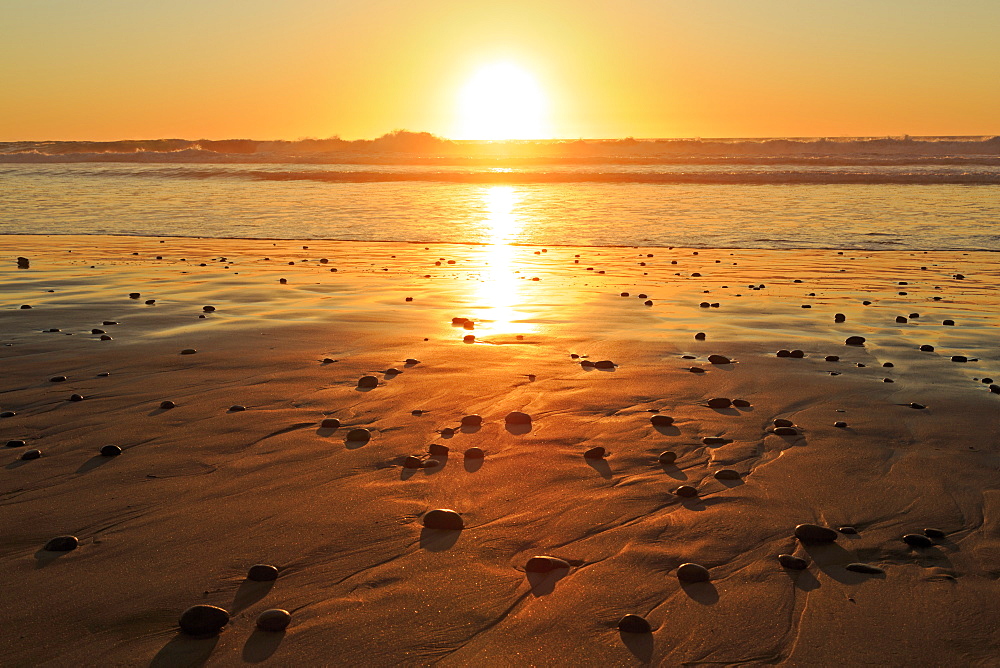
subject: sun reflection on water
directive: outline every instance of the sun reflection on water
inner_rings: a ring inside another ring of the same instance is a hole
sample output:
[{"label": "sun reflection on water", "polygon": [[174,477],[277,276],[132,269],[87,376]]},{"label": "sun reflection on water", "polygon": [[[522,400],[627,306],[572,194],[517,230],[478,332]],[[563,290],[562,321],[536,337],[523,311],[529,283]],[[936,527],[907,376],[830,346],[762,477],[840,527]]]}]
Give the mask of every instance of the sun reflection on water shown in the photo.
[{"label": "sun reflection on water", "polygon": [[484,268],[483,280],[475,296],[476,303],[484,309],[481,316],[485,322],[476,328],[492,334],[524,333],[534,331],[534,326],[524,320],[526,315],[516,309],[521,297],[521,289],[524,282],[517,272],[516,248],[510,244],[517,236],[523,224],[522,218],[515,210],[522,196],[514,186],[498,185],[484,188],[482,195],[486,213],[487,245],[484,249],[484,261],[489,264]]}]

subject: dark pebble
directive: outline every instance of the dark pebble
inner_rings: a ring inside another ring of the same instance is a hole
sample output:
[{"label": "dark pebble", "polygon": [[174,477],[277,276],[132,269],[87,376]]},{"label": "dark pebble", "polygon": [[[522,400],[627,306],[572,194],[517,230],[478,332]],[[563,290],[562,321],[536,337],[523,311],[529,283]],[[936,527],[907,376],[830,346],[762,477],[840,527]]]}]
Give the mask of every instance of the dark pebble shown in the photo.
[{"label": "dark pebble", "polygon": [[804,351],[796,349],[789,352],[789,357],[793,358],[800,359],[805,357]]},{"label": "dark pebble", "polygon": [[921,410],[926,408],[926,406],[915,402],[911,402],[909,405],[910,408]]},{"label": "dark pebble", "polygon": [[104,334],[100,336],[100,340],[104,341],[108,341],[113,340],[111,336],[106,334]]},{"label": "dark pebble", "polygon": [[843,421],[836,421],[833,426],[837,428],[847,428],[847,423]]},{"label": "dark pebble", "polygon": [[69,397],[69,401],[77,402],[82,401],[86,398],[83,395],[79,394],[73,394]]},{"label": "dark pebble", "polygon": [[50,378],[50,382],[63,382],[67,380],[68,379],[64,376],[54,376]]},{"label": "dark pebble", "polygon": [[465,450],[464,457],[467,459],[483,459],[485,455],[484,451],[477,447],[473,447]]},{"label": "dark pebble", "polygon": [[743,399],[732,399],[732,406],[740,408],[748,408],[753,405],[748,401]]},{"label": "dark pebble", "polygon": [[837,529],[841,534],[850,535],[855,535],[858,533],[856,528],[852,526],[842,526]]},{"label": "dark pebble", "polygon": [[42,456],[42,452],[37,449],[32,449],[24,452],[20,457],[21,460],[34,460],[39,458]]},{"label": "dark pebble", "polygon": [[677,458],[677,454],[672,451],[663,451],[658,457],[658,462],[663,465],[673,465]]},{"label": "dark pebble", "polygon": [[835,319],[835,322],[841,323],[846,321],[846,317],[844,314],[838,313],[834,315]]},{"label": "dark pebble", "polygon": [[790,554],[779,554],[777,558],[781,566],[787,569],[794,570],[804,570],[808,568],[808,561]]},{"label": "dark pebble", "polygon": [[173,401],[165,400],[160,403],[159,408],[163,410],[168,410],[173,408],[177,405]]},{"label": "dark pebble", "polygon": [[460,530],[464,528],[464,522],[460,514],[453,510],[449,509],[434,509],[426,513],[423,517],[423,526],[430,529],[456,530]]},{"label": "dark pebble", "polygon": [[217,634],[230,622],[230,616],[227,611],[219,607],[208,605],[195,605],[184,611],[179,620],[179,625],[182,632],[192,636],[208,636]]},{"label": "dark pebble", "polygon": [[797,539],[805,543],[823,543],[834,542],[838,536],[837,532],[832,529],[812,524],[801,524],[795,527],[794,534]]},{"label": "dark pebble", "polygon": [[894,319],[896,323],[907,323],[908,321],[907,317],[902,316],[898,316]]},{"label": "dark pebble", "polygon": [[453,428],[447,427],[441,429],[439,433],[444,437],[450,437],[454,435],[455,431]]},{"label": "dark pebble", "polygon": [[106,445],[100,448],[100,455],[106,457],[114,457],[122,454],[122,448],[116,445]]},{"label": "dark pebble", "polygon": [[24,304],[19,307],[24,310],[32,309],[32,307],[31,305]]},{"label": "dark pebble", "polygon": [[481,426],[483,422],[482,416],[475,414],[464,416],[461,420],[461,425],[466,426],[474,427]]},{"label": "dark pebble", "polygon": [[246,579],[251,581],[264,582],[274,581],[278,578],[279,572],[275,566],[266,564],[257,564],[250,567],[247,573]]},{"label": "dark pebble", "polygon": [[422,468],[433,468],[441,465],[441,463],[438,459],[428,458],[422,462]]},{"label": "dark pebble", "polygon": [[8,440],[6,443],[6,447],[23,447],[27,444],[24,440],[16,439],[14,440]]},{"label": "dark pebble", "polygon": [[791,351],[786,349],[781,349],[776,352],[776,356],[781,358],[790,357],[791,355]]},{"label": "dark pebble", "polygon": [[566,561],[556,557],[542,555],[530,557],[525,566],[525,572],[532,573],[548,573],[554,570],[561,569],[570,569],[570,564]]},{"label": "dark pebble", "polygon": [[430,455],[437,456],[447,456],[450,451],[449,447],[442,444],[436,444],[430,444],[428,451]]},{"label": "dark pebble", "polygon": [[690,367],[688,370],[693,373],[701,374],[705,373],[705,370],[701,368],[697,367]]},{"label": "dark pebble", "polygon": [[846,339],[845,342],[846,345],[857,346],[863,346],[866,341],[865,337],[857,336],[851,336]]},{"label": "dark pebble", "polygon": [[603,459],[607,454],[606,448],[599,446],[589,449],[584,453],[584,457],[588,459]]},{"label": "dark pebble", "polygon": [[601,369],[612,369],[616,367],[615,363],[609,360],[602,360],[595,363],[595,367]]},{"label": "dark pebble", "polygon": [[728,408],[732,405],[732,401],[730,399],[721,397],[713,398],[707,401],[707,406],[714,408]]},{"label": "dark pebble", "polygon": [[102,334],[106,333],[104,329],[95,328],[90,331],[94,335]]},{"label": "dark pebble", "polygon": [[269,609],[260,613],[256,620],[256,625],[259,630],[266,632],[276,633],[285,632],[291,621],[291,614],[287,611],[283,609]]},{"label": "dark pebble", "polygon": [[675,490],[675,494],[680,497],[685,498],[692,498],[697,496],[698,492],[696,488],[692,486],[688,485],[682,485]]},{"label": "dark pebble", "polygon": [[934,543],[928,536],[921,534],[907,534],[902,537],[903,542],[913,547],[924,548],[932,547]]},{"label": "dark pebble", "polygon": [[147,305],[151,305],[155,304],[156,299],[150,299],[143,302]]},{"label": "dark pebble", "polygon": [[16,416],[16,412],[12,411],[2,411],[4,412],[0,412],[0,418],[8,418]]},{"label": "dark pebble", "polygon": [[360,428],[352,429],[346,434],[346,442],[366,443],[370,441],[371,437],[371,433],[368,429]]},{"label": "dark pebble", "polygon": [[798,430],[793,427],[776,427],[774,430],[774,434],[783,436],[788,435],[798,435]]},{"label": "dark pebble", "polygon": [[669,416],[663,415],[653,415],[650,419],[651,424],[655,426],[664,427],[672,425],[674,421],[674,418]]},{"label": "dark pebble", "polygon": [[182,355],[189,355],[196,354],[198,350],[191,348],[187,348],[189,349],[184,349],[180,351],[181,356]]},{"label": "dark pebble", "polygon": [[955,322],[953,320],[947,319],[942,322],[942,325],[949,326],[954,326]]},{"label": "dark pebble", "polygon": [[618,631],[625,633],[646,634],[651,632],[651,628],[647,620],[637,615],[629,614],[623,617],[618,623]]},{"label": "dark pebble", "polygon": [[581,367],[588,368],[592,368],[596,365],[591,361],[587,360],[582,360],[580,363]]},{"label": "dark pebble", "polygon": [[732,442],[733,440],[722,437],[704,437],[702,440],[703,444],[708,445],[724,445]]},{"label": "dark pebble", "polygon": [[206,312],[213,312],[217,310],[214,306],[206,305],[207,306],[203,306],[203,311]]},{"label": "dark pebble", "polygon": [[505,418],[505,423],[509,425],[522,425],[531,424],[532,420],[530,416],[525,413],[516,411],[508,414]]},{"label": "dark pebble", "polygon": [[378,386],[378,381],[377,377],[368,375],[370,376],[364,376],[359,379],[357,383],[357,388],[367,389],[374,388]]},{"label": "dark pebble", "polygon": [[407,358],[404,362],[406,364],[411,365],[420,364],[419,360],[418,360],[414,358]]},{"label": "dark pebble", "polygon": [[698,332],[700,333],[696,333],[694,338],[697,340],[705,340],[706,338],[706,333],[702,332]]},{"label": "dark pebble", "polygon": [[141,295],[140,293],[136,292],[132,293],[129,293],[129,298],[134,299],[138,299]]},{"label": "dark pebble", "polygon": [[859,573],[870,574],[884,574],[885,572],[882,568],[866,563],[854,562],[845,566],[846,570]]},{"label": "dark pebble", "polygon": [[470,334],[463,337],[463,342],[468,343],[473,343],[475,340],[475,336]]},{"label": "dark pebble", "polygon": [[78,547],[79,543],[78,539],[74,536],[70,535],[65,535],[52,538],[46,543],[43,549],[47,551],[60,552],[66,552],[74,550]]},{"label": "dark pebble", "polygon": [[945,532],[939,529],[933,528],[925,528],[923,531],[924,534],[930,538],[935,539],[942,539],[946,537]]},{"label": "dark pebble", "polygon": [[827,355],[825,358],[826,361],[831,362],[835,362],[840,360],[839,356],[835,355]]},{"label": "dark pebble", "polygon": [[721,480],[740,480],[740,475],[736,470],[730,469],[720,469],[715,472],[714,475],[715,478]]},{"label": "dark pebble", "polygon": [[894,364],[891,362],[886,362],[881,365],[885,368],[890,368],[894,367]]},{"label": "dark pebble", "polygon": [[242,412],[247,410],[245,406],[241,405],[231,405],[228,410],[231,412]]},{"label": "dark pebble", "polygon": [[959,362],[963,363],[968,361],[968,357],[960,355],[956,355],[951,357],[951,361],[955,362]]},{"label": "dark pebble", "polygon": [[776,418],[772,421],[775,427],[793,427],[794,423],[790,420],[782,418]]},{"label": "dark pebble", "polygon": [[709,570],[701,565],[693,563],[684,563],[679,566],[676,574],[678,579],[683,582],[705,582],[710,581],[711,577]]},{"label": "dark pebble", "polygon": [[417,469],[422,467],[423,463],[419,457],[415,456],[407,456],[404,460],[402,464],[404,468],[411,469]]},{"label": "dark pebble", "polygon": [[727,364],[732,363],[730,359],[726,357],[721,355],[713,354],[708,357],[708,361],[713,364]]}]

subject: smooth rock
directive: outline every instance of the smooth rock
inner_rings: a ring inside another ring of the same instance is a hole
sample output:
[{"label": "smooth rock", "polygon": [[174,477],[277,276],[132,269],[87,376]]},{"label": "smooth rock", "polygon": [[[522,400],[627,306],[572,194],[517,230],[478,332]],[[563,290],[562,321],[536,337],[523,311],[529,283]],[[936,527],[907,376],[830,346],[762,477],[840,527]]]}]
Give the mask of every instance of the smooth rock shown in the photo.
[{"label": "smooth rock", "polygon": [[947,319],[942,322],[942,325],[950,326],[954,326],[955,324],[954,320]]},{"label": "smooth rock", "polygon": [[67,380],[66,376],[54,376],[49,379],[51,383],[52,382],[63,382]]},{"label": "smooth rock", "polygon": [[658,457],[658,462],[662,465],[673,465],[677,458],[677,454],[672,451],[663,451]]},{"label": "smooth rock", "polygon": [[919,350],[925,352],[933,352],[935,349],[934,345],[924,344],[920,346]]},{"label": "smooth rock", "polygon": [[6,447],[23,447],[27,444],[24,440],[18,439],[8,440],[6,443]]},{"label": "smooth rock", "polygon": [[208,605],[195,605],[184,611],[179,620],[179,624],[181,631],[188,635],[195,636],[206,636],[218,634],[230,621],[230,616],[228,612],[220,607]]},{"label": "smooth rock", "polygon": [[181,356],[182,355],[189,355],[196,354],[198,350],[191,348],[187,348],[189,349],[184,349],[180,351]]},{"label": "smooth rock", "polygon": [[256,620],[256,625],[259,630],[266,632],[276,633],[285,632],[291,621],[291,614],[287,611],[283,609],[269,609],[260,613]]},{"label": "smooth rock", "polygon": [[660,427],[664,427],[672,425],[674,421],[674,418],[669,416],[663,415],[654,415],[649,419],[652,425]]},{"label": "smooth rock", "polygon": [[203,311],[206,312],[212,312],[216,311],[216,307],[209,305],[205,305],[207,306],[203,306]]},{"label": "smooth rock", "polygon": [[732,399],[732,406],[740,408],[748,408],[753,405],[748,401],[743,399]]},{"label": "smooth rock", "polygon": [[100,451],[100,455],[106,457],[114,457],[119,456],[122,452],[122,447],[115,445],[106,445],[101,447]]},{"label": "smooth rock", "polygon": [[707,401],[707,406],[714,408],[728,408],[732,405],[732,401],[730,399],[721,397],[713,398]]},{"label": "smooth rock", "polygon": [[776,356],[782,358],[790,357],[791,355],[791,351],[786,349],[781,349],[776,352]]},{"label": "smooth rock", "polygon": [[835,362],[840,360],[839,356],[835,355],[828,355],[825,357],[825,361],[831,362]]},{"label": "smooth rock", "polygon": [[265,564],[254,564],[248,571],[246,579],[251,581],[264,582],[274,581],[278,578],[279,572],[276,566]]},{"label": "smooth rock", "polygon": [[688,485],[682,485],[675,489],[675,494],[680,497],[685,498],[692,498],[697,496],[698,492],[696,488],[692,486]]},{"label": "smooth rock", "polygon": [[618,623],[617,627],[619,631],[624,633],[647,634],[651,632],[651,628],[647,620],[640,616],[632,614],[627,614]]},{"label": "smooth rock", "polygon": [[598,446],[587,450],[584,454],[584,457],[588,459],[602,459],[606,456],[607,452],[605,448],[600,446]]},{"label": "smooth rock", "polygon": [[714,478],[721,480],[740,480],[740,475],[736,470],[730,469],[718,469],[714,474]]},{"label": "smooth rock", "polygon": [[346,436],[346,441],[358,443],[368,443],[371,439],[371,432],[367,429],[359,428],[349,430]]},{"label": "smooth rock", "polygon": [[934,545],[933,541],[928,536],[921,534],[907,534],[902,537],[903,542],[913,547],[924,548],[928,548]]},{"label": "smooth rock", "polygon": [[842,534],[849,535],[855,535],[858,533],[856,528],[852,526],[842,526],[838,527],[837,531]]},{"label": "smooth rock", "polygon": [[845,345],[858,346],[863,346],[867,340],[864,337],[858,336],[849,336],[845,341]]},{"label": "smooth rock", "polygon": [[601,369],[612,369],[616,367],[615,363],[609,360],[602,360],[595,363],[595,367]]},{"label": "smooth rock", "polygon": [[419,457],[415,456],[407,456],[404,460],[402,464],[403,467],[409,469],[417,469],[423,467],[423,462]]},{"label": "smooth rock", "polygon": [[15,411],[2,411],[4,412],[0,412],[0,418],[8,418],[17,416]]},{"label": "smooth rock", "polygon": [[776,427],[773,433],[777,435],[788,436],[794,435],[798,435],[799,433],[797,429],[793,427]]},{"label": "smooth rock", "polygon": [[461,426],[476,427],[483,425],[483,419],[480,415],[475,414],[471,415],[467,415],[461,418]]},{"label": "smooth rock", "polygon": [[909,407],[914,408],[912,409],[922,410],[926,408],[926,406],[922,404],[914,402],[909,403]]},{"label": "smooth rock", "polygon": [[713,364],[730,364],[731,360],[726,357],[721,355],[713,354],[708,357],[708,361]]},{"label": "smooth rock", "polygon": [[77,402],[82,401],[86,398],[83,395],[79,394],[73,394],[69,397],[69,401]]},{"label": "smooth rock", "polygon": [[842,428],[847,428],[847,423],[843,421],[836,421],[833,425],[834,427],[844,429]]},{"label": "smooth rock", "polygon": [[428,458],[422,462],[422,468],[433,468],[441,465],[441,462],[439,460],[432,458]]},{"label": "smooth rock", "polygon": [[795,527],[794,534],[797,539],[805,543],[825,543],[834,542],[838,536],[837,532],[832,529],[813,524],[800,524]]},{"label": "smooth rock", "polygon": [[790,570],[804,570],[808,568],[809,562],[806,560],[790,554],[779,554],[777,558],[781,566]]},{"label": "smooth rock", "polygon": [[430,529],[453,530],[460,530],[464,528],[464,522],[460,514],[453,510],[449,509],[434,509],[426,513],[423,517],[423,526]]},{"label": "smooth rock", "polygon": [[363,389],[369,389],[374,388],[378,386],[378,377],[367,375],[360,378],[357,383],[357,387]]},{"label": "smooth rock", "polygon": [[177,405],[173,401],[165,400],[160,403],[159,408],[163,410],[168,410],[173,408]]},{"label": "smooth rock", "polygon": [[508,414],[505,418],[505,423],[509,425],[524,425],[531,424],[532,420],[531,416],[525,413],[516,411]]},{"label": "smooth rock", "polygon": [[447,446],[440,444],[430,444],[429,449],[429,454],[435,456],[447,456],[451,450]]},{"label": "smooth rock", "polygon": [[805,357],[804,351],[798,349],[790,350],[789,357],[793,358],[800,359]]},{"label": "smooth rock", "polygon": [[679,581],[686,582],[705,582],[710,581],[711,577],[709,570],[701,565],[693,563],[684,563],[679,566],[676,574]]},{"label": "smooth rock", "polygon": [[231,405],[228,410],[231,412],[242,412],[247,410],[245,406],[241,405]]},{"label": "smooth rock", "polygon": [[790,420],[782,418],[777,418],[773,420],[773,425],[776,427],[793,427],[794,423]]},{"label": "smooth rock", "polygon": [[946,537],[946,533],[940,529],[932,528],[925,528],[923,531],[924,535],[928,536],[929,538],[936,539],[943,539]]},{"label": "smooth rock", "polygon": [[706,338],[706,333],[702,332],[700,332],[695,334],[694,338],[697,340],[705,340]]},{"label": "smooth rock", "polygon": [[326,429],[338,429],[341,425],[340,419],[334,418],[326,418],[321,421],[321,428]]},{"label": "smooth rock", "polygon": [[439,433],[440,433],[442,437],[449,438],[453,436],[455,432],[454,428],[446,427],[441,429]]},{"label": "smooth rock", "polygon": [[464,453],[464,457],[467,459],[482,459],[486,456],[483,450],[477,447],[473,447],[468,449]]},{"label": "smooth rock", "polygon": [[566,561],[556,557],[543,555],[530,557],[525,566],[525,572],[532,573],[548,573],[554,570],[561,569],[570,569],[570,564]]},{"label": "smooth rock", "polygon": [[24,452],[20,457],[21,460],[34,460],[39,458],[42,456],[42,452],[38,449],[32,449]]},{"label": "smooth rock", "polygon": [[74,536],[70,535],[65,535],[52,538],[45,544],[43,549],[47,551],[60,552],[66,552],[74,550],[78,547],[79,543],[78,539]]},{"label": "smooth rock", "polygon": [[703,444],[708,445],[725,445],[729,443],[733,442],[732,439],[728,439],[724,437],[704,437],[702,440]]}]

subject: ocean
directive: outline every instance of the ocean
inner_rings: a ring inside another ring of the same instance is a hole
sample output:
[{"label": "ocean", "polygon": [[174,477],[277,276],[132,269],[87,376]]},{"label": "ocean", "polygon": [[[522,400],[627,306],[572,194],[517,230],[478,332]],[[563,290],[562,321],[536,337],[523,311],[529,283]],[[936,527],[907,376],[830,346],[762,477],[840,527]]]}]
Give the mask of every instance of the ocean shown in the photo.
[{"label": "ocean", "polygon": [[534,244],[539,245],[641,246],[1000,251],[1000,158],[996,156],[859,155],[835,156],[649,156],[500,160],[415,159],[371,156],[342,163],[283,155],[214,155],[191,158],[191,152],[63,155],[54,157],[34,150],[0,156],[0,234],[72,234]]}]

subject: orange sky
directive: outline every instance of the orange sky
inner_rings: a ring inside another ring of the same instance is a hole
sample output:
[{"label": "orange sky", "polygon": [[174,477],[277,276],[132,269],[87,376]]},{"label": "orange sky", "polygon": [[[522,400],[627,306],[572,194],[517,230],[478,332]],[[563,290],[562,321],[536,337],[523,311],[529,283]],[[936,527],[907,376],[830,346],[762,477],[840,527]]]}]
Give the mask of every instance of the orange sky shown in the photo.
[{"label": "orange sky", "polygon": [[492,63],[508,63],[531,75],[546,100],[544,126],[552,137],[709,137],[1000,134],[1000,38],[1000,0],[941,0],[638,0],[615,2],[544,0],[494,2],[339,0],[1,0],[0,5],[0,139],[230,138],[373,137],[399,127],[458,137],[469,122],[461,117],[460,93],[474,74]]}]

